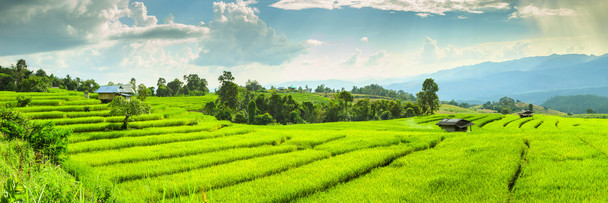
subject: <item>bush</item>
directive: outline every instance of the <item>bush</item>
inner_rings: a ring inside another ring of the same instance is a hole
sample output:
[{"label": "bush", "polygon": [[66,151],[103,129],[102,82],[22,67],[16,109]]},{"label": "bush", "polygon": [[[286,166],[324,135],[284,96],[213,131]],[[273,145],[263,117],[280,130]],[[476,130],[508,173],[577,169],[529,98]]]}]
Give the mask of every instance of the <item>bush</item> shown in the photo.
[{"label": "bush", "polygon": [[23,96],[18,96],[17,99],[18,104],[16,105],[19,107],[24,107],[28,105],[31,101],[32,99],[31,97]]},{"label": "bush", "polygon": [[386,111],[382,112],[382,113],[380,117],[380,119],[384,120],[388,120],[391,119],[391,113],[389,111]]},{"label": "bush", "polygon": [[270,114],[266,113],[261,115],[256,115],[254,118],[254,124],[257,125],[266,125],[271,124],[276,122]]},{"label": "bush", "polygon": [[32,124],[32,128],[30,133],[27,139],[28,142],[30,142],[35,151],[48,158],[52,163],[58,163],[64,159],[64,155],[67,151],[68,138],[71,132],[66,130],[60,129],[56,129],[54,124],[52,122],[48,122],[40,123],[36,122]]},{"label": "bush", "polygon": [[248,119],[247,115],[246,115],[245,111],[239,111],[235,116],[235,118],[233,120],[234,123],[247,123]]},{"label": "bush", "polygon": [[225,109],[221,109],[215,116],[217,120],[225,120],[229,121],[232,120],[232,115],[231,115],[229,110]]},{"label": "bush", "polygon": [[411,108],[407,108],[405,112],[405,117],[407,118],[416,116],[415,115],[415,113],[413,109]]},{"label": "bush", "polygon": [[27,119],[17,112],[4,108],[0,108],[0,133],[7,137],[10,140],[19,138],[23,139],[23,137],[26,133],[26,127],[28,123]]},{"label": "bush", "polygon": [[301,118],[299,110],[295,110],[291,112],[290,113],[288,116],[288,122],[295,124],[305,124],[306,122],[305,120]]}]

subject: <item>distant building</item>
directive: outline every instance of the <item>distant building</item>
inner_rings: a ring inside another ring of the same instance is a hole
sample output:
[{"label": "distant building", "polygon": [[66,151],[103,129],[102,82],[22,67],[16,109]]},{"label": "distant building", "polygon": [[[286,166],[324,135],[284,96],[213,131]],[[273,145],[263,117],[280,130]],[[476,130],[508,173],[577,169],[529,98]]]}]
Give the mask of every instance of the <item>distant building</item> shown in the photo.
[{"label": "distant building", "polygon": [[278,90],[281,91],[285,90],[285,87],[278,87]]},{"label": "distant building", "polygon": [[527,110],[523,110],[519,112],[518,111],[518,115],[520,116],[520,118],[532,117],[534,115],[533,111]]},{"label": "distant building", "polygon": [[470,121],[463,119],[447,119],[447,118],[442,120],[435,125],[437,125],[447,132],[466,132],[468,127],[474,125],[476,125]]},{"label": "distant building", "polygon": [[135,95],[135,91],[133,89],[130,84],[126,85],[104,86],[99,87],[94,93],[98,93],[98,99],[102,100],[104,102],[108,102],[112,101],[115,96],[122,96],[126,98],[124,99],[130,100],[131,97]]},{"label": "distant building", "polygon": [[288,89],[290,90],[294,90],[297,88],[294,86],[289,86]]}]

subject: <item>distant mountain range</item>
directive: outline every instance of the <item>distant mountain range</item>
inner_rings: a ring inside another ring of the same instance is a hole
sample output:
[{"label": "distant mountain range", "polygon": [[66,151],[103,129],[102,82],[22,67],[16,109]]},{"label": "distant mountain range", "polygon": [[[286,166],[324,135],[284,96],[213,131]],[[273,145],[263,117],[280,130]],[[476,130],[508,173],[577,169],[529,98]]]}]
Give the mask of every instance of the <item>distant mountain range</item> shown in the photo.
[{"label": "distant mountain range", "polygon": [[[573,54],[569,55],[557,55],[530,57],[515,60],[500,62],[486,62],[474,65],[458,67],[429,74],[420,75],[403,79],[397,83],[387,84],[379,83],[388,89],[403,90],[414,94],[421,90],[421,84],[427,78],[433,78],[440,88],[438,94],[441,100],[448,100],[466,101],[476,103],[488,101],[495,101],[505,96],[530,103],[541,104],[550,97],[560,95],[572,95],[589,94],[601,96],[608,96],[608,54],[600,56]],[[354,85],[361,86],[373,83],[375,81],[367,81],[358,83],[339,80],[328,80],[324,81],[307,81],[279,84],[285,86],[291,85],[304,87],[307,83],[312,90],[321,83],[331,88],[339,88],[344,87],[349,91]]]}]

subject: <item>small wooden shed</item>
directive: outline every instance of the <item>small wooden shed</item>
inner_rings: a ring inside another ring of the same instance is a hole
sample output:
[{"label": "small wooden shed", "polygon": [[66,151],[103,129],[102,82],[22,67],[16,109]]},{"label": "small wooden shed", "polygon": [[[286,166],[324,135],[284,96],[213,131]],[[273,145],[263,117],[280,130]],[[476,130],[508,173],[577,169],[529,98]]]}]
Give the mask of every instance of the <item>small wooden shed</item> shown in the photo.
[{"label": "small wooden shed", "polygon": [[463,119],[447,119],[447,118],[442,120],[435,125],[437,125],[447,132],[466,132],[469,126],[476,125],[470,121]]},{"label": "small wooden shed", "polygon": [[520,116],[520,118],[532,117],[534,115],[533,111],[527,110],[523,110],[519,112],[518,111],[518,115]]},{"label": "small wooden shed", "polygon": [[130,100],[130,97],[134,96],[135,92],[131,86],[132,85],[117,85],[113,86],[102,86],[95,91],[95,93],[98,93],[98,99],[106,103],[112,101],[115,96],[122,96],[126,98],[124,99]]}]

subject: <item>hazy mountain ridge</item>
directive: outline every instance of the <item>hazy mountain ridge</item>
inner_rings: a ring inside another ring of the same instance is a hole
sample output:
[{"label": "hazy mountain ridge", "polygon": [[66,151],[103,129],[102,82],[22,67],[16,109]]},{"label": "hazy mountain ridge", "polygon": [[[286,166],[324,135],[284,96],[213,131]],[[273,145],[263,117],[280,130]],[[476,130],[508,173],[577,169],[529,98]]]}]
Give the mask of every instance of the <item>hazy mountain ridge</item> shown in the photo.
[{"label": "hazy mountain ridge", "polygon": [[504,96],[509,96],[519,100],[540,104],[550,97],[557,95],[592,94],[603,96],[608,96],[608,80],[608,55],[599,56],[579,55],[550,55],[552,56],[531,57],[502,62],[487,62],[475,65],[460,67],[419,76],[410,81],[384,86],[390,89],[400,89],[410,92],[419,92],[421,82],[426,78],[434,78],[440,88],[438,94],[442,100],[466,100],[495,101]]},{"label": "hazy mountain ridge", "polygon": [[507,96],[520,100],[540,105],[550,97],[560,95],[592,94],[602,96],[608,96],[608,54],[600,56],[575,54],[564,55],[536,56],[501,62],[486,62],[474,65],[463,66],[431,73],[414,76],[402,79],[403,82],[387,84],[382,81],[371,80],[358,82],[339,80],[297,81],[278,84],[274,87],[293,85],[297,87],[307,85],[314,90],[318,85],[322,84],[333,89],[339,89],[343,87],[347,90],[351,90],[353,86],[362,86],[377,83],[388,89],[401,90],[414,94],[421,90],[421,83],[427,78],[433,78],[440,88],[438,94],[441,100],[449,101],[453,99],[463,101],[496,101],[502,97]]}]

